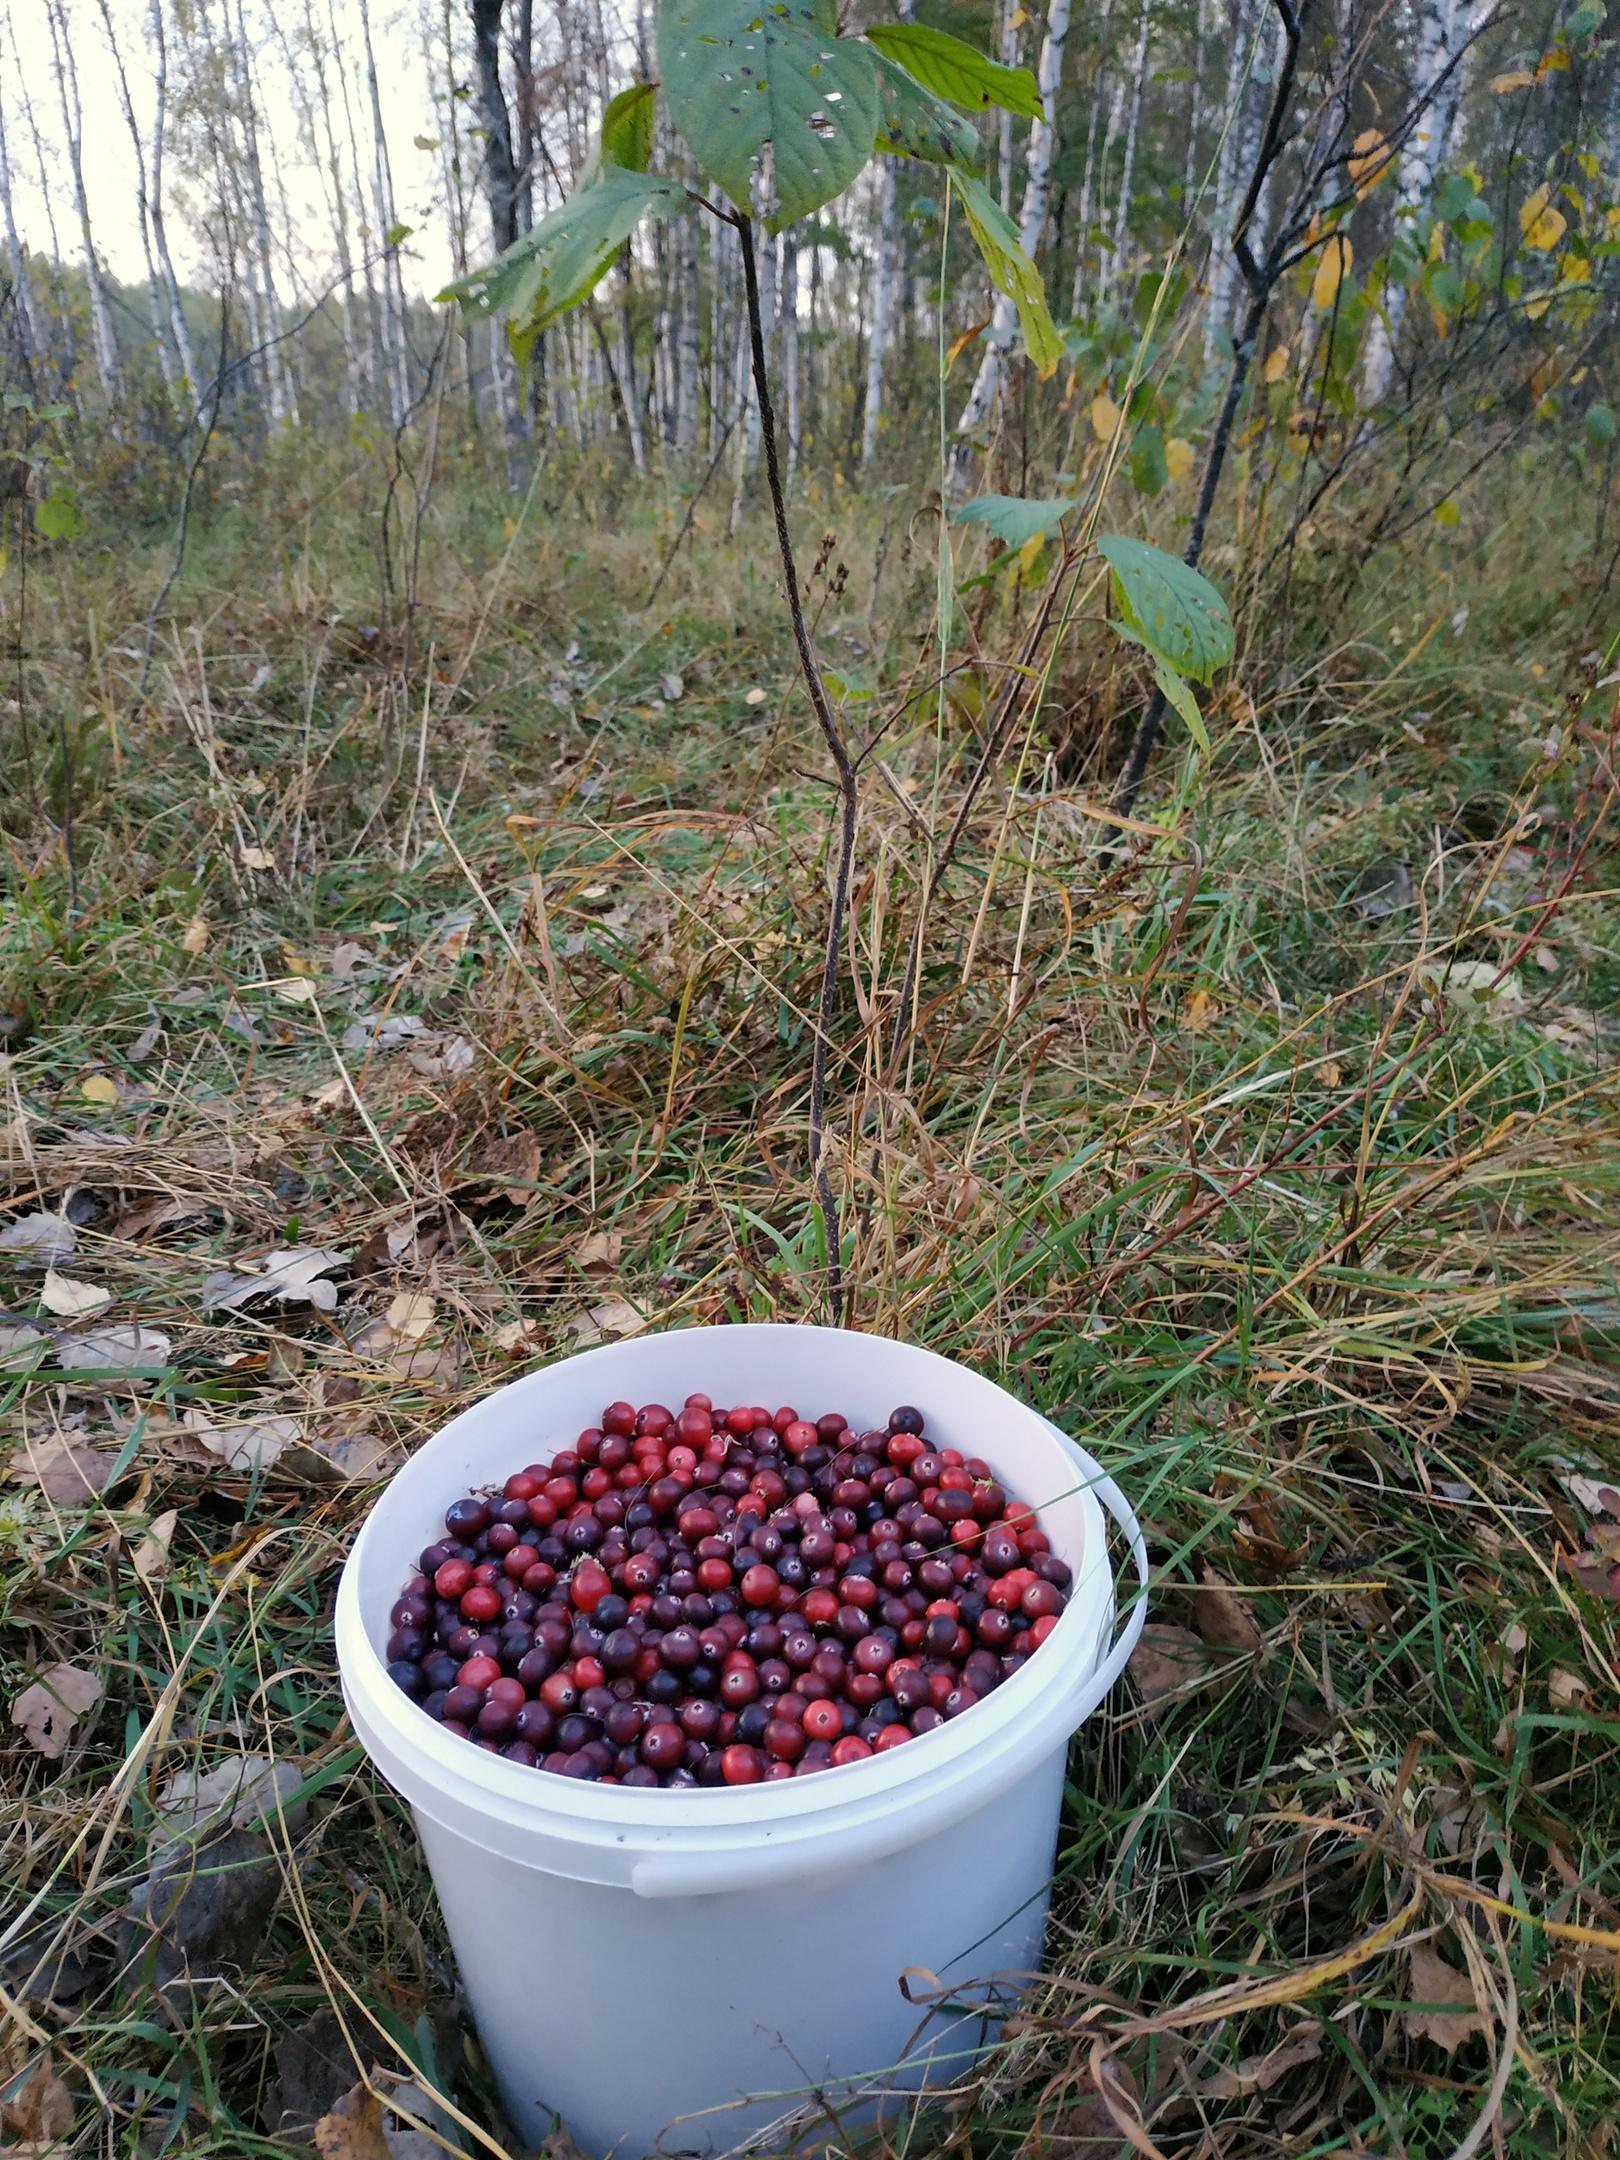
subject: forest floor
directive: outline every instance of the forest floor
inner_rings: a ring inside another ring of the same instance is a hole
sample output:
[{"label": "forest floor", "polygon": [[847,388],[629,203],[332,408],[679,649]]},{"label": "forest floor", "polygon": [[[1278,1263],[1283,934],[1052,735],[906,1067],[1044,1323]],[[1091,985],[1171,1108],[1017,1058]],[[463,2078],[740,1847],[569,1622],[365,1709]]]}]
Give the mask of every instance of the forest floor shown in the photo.
[{"label": "forest floor", "polygon": [[[469,2029],[408,1818],[362,1760],[336,1692],[329,1620],[338,1565],[382,1475],[452,1411],[536,1361],[646,1325],[824,1315],[803,1148],[808,1012],[819,970],[829,789],[772,607],[764,538],[698,530],[649,611],[646,591],[674,528],[515,515],[505,536],[444,510],[408,652],[314,501],[273,530],[220,528],[180,589],[138,697],[145,566],[36,560],[22,634],[34,809],[7,836],[12,899],[0,935],[8,1178],[0,1224],[0,1877],[0,2123],[25,2149],[270,2156],[308,2149],[417,2160],[434,2138],[377,2115],[364,2080],[465,2152],[516,2153]],[[1079,660],[1054,686],[1072,740],[1025,745],[1016,792],[985,791],[928,925],[918,1037],[897,1072],[885,1054],[926,841],[960,806],[974,723],[971,676],[892,721],[867,769],[835,1099],[855,1326],[905,1334],[1007,1382],[1099,1452],[1151,1528],[1152,1630],[1117,1696],[1077,1744],[1054,1898],[1054,1970],[991,2063],[953,2102],[892,2134],[908,2154],[1600,2154],[1620,2117],[1620,1744],[1612,1622],[1620,1586],[1620,912],[1613,889],[1613,704],[1524,530],[1361,581],[1354,618],[1285,676],[1249,629],[1204,762],[1167,754],[1134,851],[1101,861],[1084,734],[1117,691]],[[815,595],[825,658],[852,685],[926,675],[934,543],[849,505]],[[151,1933],[153,1861],[236,1795],[228,1843],[203,1830],[201,1887]],[[277,1248],[302,1254],[269,1295],[254,1271]]]}]

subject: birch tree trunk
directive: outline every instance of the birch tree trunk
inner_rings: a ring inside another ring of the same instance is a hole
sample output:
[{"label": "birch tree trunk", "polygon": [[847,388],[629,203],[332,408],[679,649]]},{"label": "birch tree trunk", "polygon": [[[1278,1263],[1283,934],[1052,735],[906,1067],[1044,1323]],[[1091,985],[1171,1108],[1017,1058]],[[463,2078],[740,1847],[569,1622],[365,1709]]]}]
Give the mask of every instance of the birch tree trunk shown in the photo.
[{"label": "birch tree trunk", "polygon": [[62,17],[60,0],[48,0],[47,12],[75,200],[85,260],[93,348],[100,385],[109,404],[116,404],[122,393],[122,373],[104,274],[94,243],[82,161],[82,115],[69,26]]},{"label": "birch tree trunk", "polygon": [[1183,172],[1183,209],[1185,214],[1193,202],[1201,174],[1198,153],[1203,114],[1202,107],[1202,87],[1206,47],[1208,0],[1197,0],[1195,30],[1189,91],[1189,108]]},{"label": "birch tree trunk", "polygon": [[1131,66],[1131,83],[1121,173],[1110,250],[1101,284],[1100,302],[1105,307],[1116,299],[1129,241],[1129,223],[1132,200],[1137,145],[1147,80],[1147,67],[1150,44],[1150,0],[1140,0],[1137,35]]},{"label": "birch tree trunk", "polygon": [[[1079,203],[1079,214],[1070,313],[1076,319],[1082,313],[1085,296],[1085,275],[1088,262],[1095,195],[1098,120],[1104,104],[1103,94],[1108,48],[1108,34],[1113,14],[1114,0],[1105,0],[1099,28],[1097,64],[1093,79]],[[1105,146],[1102,160],[1106,167],[1107,150]]]},{"label": "birch tree trunk", "polygon": [[[1056,137],[1054,125],[1065,44],[1070,20],[1070,0],[1050,0],[1037,71],[1044,116],[1032,123],[1027,148],[1026,182],[1020,221],[1020,243],[1026,255],[1034,258],[1045,226],[1050,202],[1051,165]],[[957,426],[958,441],[953,459],[953,482],[962,484],[972,455],[971,437],[985,424],[995,405],[1016,326],[1016,310],[1012,301],[998,295],[980,366]]]},{"label": "birch tree trunk", "polygon": [[97,0],[121,108],[132,147],[136,182],[136,214],[147,280],[147,310],[164,385],[172,403],[180,391],[180,358],[173,344],[153,250],[145,146],[130,91],[128,79],[108,0]]},{"label": "birch tree trunk", "polygon": [[4,101],[0,99],[0,213],[9,260],[24,367],[30,371],[45,357],[46,345],[40,308],[33,289],[28,259],[20,238],[15,213],[11,170],[4,121]]},{"label": "birch tree trunk", "polygon": [[[1014,67],[1020,64],[1022,23],[1025,18],[1021,0],[1002,0],[998,44],[998,57],[1002,65]],[[1003,108],[998,114],[998,195],[1002,206],[1010,215],[1012,206],[1013,156],[1012,115]]]},{"label": "birch tree trunk", "polygon": [[677,451],[693,451],[697,445],[701,331],[700,248],[699,218],[691,216],[679,220],[679,290],[676,335],[678,354],[676,371],[677,387],[674,438]]},{"label": "birch tree trunk", "polygon": [[[1428,204],[1449,151],[1461,98],[1462,54],[1470,30],[1464,0],[1417,0],[1416,42],[1412,67],[1410,109],[1418,114],[1400,155],[1391,219],[1391,250],[1415,217]],[[1407,287],[1386,277],[1382,307],[1371,314],[1363,360],[1361,396],[1366,407],[1378,405],[1388,393],[1407,300]]]},{"label": "birch tree trunk", "polygon": [[1231,229],[1239,204],[1243,129],[1238,108],[1246,83],[1249,50],[1253,39],[1252,0],[1235,0],[1225,88],[1221,143],[1217,160],[1211,234],[1209,294],[1202,334],[1206,367],[1214,359],[1218,335],[1231,324],[1237,267],[1231,248]]},{"label": "birch tree trunk", "polygon": [[248,207],[253,229],[252,261],[260,297],[265,349],[262,358],[270,418],[274,424],[298,421],[297,393],[285,346],[279,342],[282,323],[274,269],[274,241],[260,149],[257,101],[250,44],[241,1],[237,0],[237,58],[241,97]]},{"label": "birch tree trunk", "polygon": [[403,283],[396,246],[387,239],[396,224],[387,142],[372,33],[369,0],[358,0],[373,136],[373,197],[379,242],[385,250],[382,271],[383,360],[391,422],[397,428],[404,423],[410,407],[410,382]]},{"label": "birch tree trunk", "polygon": [[513,151],[511,125],[500,73],[502,0],[470,0],[478,87],[478,112],[484,135],[483,177],[495,247],[498,253],[511,246],[518,236],[517,204],[518,178]]},{"label": "birch tree trunk", "polygon": [[164,169],[168,100],[168,58],[162,0],[150,0],[151,50],[155,63],[150,203],[150,222],[171,336],[185,392],[194,401],[199,392],[200,383],[180,288],[168,242],[164,205]]}]

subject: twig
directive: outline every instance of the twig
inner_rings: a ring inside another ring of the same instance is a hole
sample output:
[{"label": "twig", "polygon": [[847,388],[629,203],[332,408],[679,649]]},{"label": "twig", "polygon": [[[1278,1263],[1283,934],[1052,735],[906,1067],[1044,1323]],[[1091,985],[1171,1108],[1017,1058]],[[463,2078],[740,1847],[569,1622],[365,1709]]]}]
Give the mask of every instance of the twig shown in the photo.
[{"label": "twig", "polygon": [[759,408],[762,446],[788,605],[801,673],[836,772],[840,798],[840,827],[818,1014],[811,1057],[808,1150],[812,1179],[822,1210],[826,1233],[828,1298],[834,1320],[843,1316],[844,1300],[838,1206],[824,1155],[827,1070],[852,866],[858,803],[857,775],[834,716],[804,618],[778,457],[774,413],[771,398],[751,219],[738,213],[730,219],[740,234],[753,378]]},{"label": "twig", "polygon": [[154,651],[157,623],[184,563],[194,489],[219,417],[226,374],[224,362],[229,332],[229,290],[221,287],[220,364],[212,384],[212,400],[201,439],[188,468],[181,499],[174,555],[166,576],[148,612],[145,625],[141,672],[137,687],[137,697],[146,697]]}]

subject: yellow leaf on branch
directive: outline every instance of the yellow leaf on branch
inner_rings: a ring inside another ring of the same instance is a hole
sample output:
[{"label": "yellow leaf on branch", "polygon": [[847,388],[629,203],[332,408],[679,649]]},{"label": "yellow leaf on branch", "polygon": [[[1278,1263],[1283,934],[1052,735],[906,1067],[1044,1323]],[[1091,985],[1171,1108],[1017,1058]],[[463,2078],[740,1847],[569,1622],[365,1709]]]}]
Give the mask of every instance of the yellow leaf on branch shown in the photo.
[{"label": "yellow leaf on branch", "polygon": [[1290,352],[1288,345],[1284,344],[1273,348],[1266,358],[1263,369],[1263,376],[1266,383],[1273,384],[1281,380],[1286,373],[1289,364]]},{"label": "yellow leaf on branch", "polygon": [[1347,161],[1347,168],[1358,201],[1362,200],[1394,170],[1393,151],[1386,137],[1375,127],[1361,132],[1356,138]]},{"label": "yellow leaf on branch", "polygon": [[1165,442],[1164,449],[1166,469],[1172,482],[1179,482],[1191,471],[1194,461],[1194,450],[1190,442],[1181,437],[1172,437]]},{"label": "yellow leaf on branch", "polygon": [[1353,245],[1348,235],[1336,232],[1328,237],[1313,280],[1311,298],[1317,309],[1326,310],[1333,305],[1343,279],[1353,264]]},{"label": "yellow leaf on branch", "polygon": [[1533,86],[1536,78],[1532,71],[1520,69],[1499,74],[1490,80],[1489,88],[1494,95],[1500,96]]},{"label": "yellow leaf on branch", "polygon": [[1520,210],[1519,219],[1522,237],[1527,247],[1538,252],[1549,252],[1555,248],[1567,229],[1567,221],[1561,212],[1552,206],[1550,185],[1544,184],[1526,199]]},{"label": "yellow leaf on branch", "polygon": [[1106,391],[1101,391],[1092,399],[1089,410],[1089,420],[1093,432],[1099,442],[1106,444],[1112,441],[1120,428],[1123,416],[1120,409]]}]

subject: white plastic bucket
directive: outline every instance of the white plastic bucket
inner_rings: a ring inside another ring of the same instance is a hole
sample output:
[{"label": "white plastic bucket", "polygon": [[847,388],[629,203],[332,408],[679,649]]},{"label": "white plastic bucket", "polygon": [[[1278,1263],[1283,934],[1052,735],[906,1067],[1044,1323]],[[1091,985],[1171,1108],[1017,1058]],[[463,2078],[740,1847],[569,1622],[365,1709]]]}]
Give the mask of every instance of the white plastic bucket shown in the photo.
[{"label": "white plastic bucket", "polygon": [[[1145,1593],[1148,1562],[1139,1526],[1119,1491],[1085,1452],[995,1384],[931,1352],[880,1337],[810,1326],[755,1325],[659,1333],[579,1354],[496,1391],[427,1441],[378,1499],[345,1566],[336,1609],[337,1658],[355,1732],[386,1781],[411,1804],[475,2022],[515,2127],[536,2146],[558,2116],[586,2154],[632,2160],[654,2153],[722,2153],[802,2109],[820,2110],[962,2072],[985,2034],[983,2020],[928,2013],[907,1997],[1000,1980],[1000,1999],[1038,1967],[1069,1738],[1116,1681],[1146,1618],[1139,1595],[1113,1648],[1114,1588],[1102,1509],[1127,1532]],[[835,1407],[862,1429],[902,1402],[921,1408],[931,1440],[985,1458],[1013,1495],[1032,1504],[1076,1581],[1055,1630],[1028,1663],[970,1711],[904,1746],[812,1778],[684,1791],[628,1789],[547,1775],[481,1751],[436,1724],[386,1676],[390,1608],[450,1501],[570,1442],[613,1399],[676,1401],[701,1388],[720,1400],[792,1402],[811,1416]]]}]

